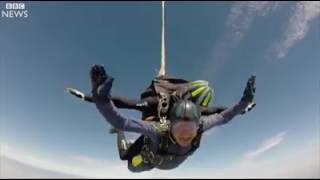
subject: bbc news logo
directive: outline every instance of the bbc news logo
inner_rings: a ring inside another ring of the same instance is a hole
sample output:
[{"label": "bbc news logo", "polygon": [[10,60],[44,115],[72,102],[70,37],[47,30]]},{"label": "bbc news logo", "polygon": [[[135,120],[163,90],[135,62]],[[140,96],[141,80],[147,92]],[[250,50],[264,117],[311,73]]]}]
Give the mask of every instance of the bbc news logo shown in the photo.
[{"label": "bbc news logo", "polygon": [[26,9],[25,3],[5,3],[5,10],[2,10],[1,13],[1,17],[4,18],[27,18],[28,16],[28,11]]}]

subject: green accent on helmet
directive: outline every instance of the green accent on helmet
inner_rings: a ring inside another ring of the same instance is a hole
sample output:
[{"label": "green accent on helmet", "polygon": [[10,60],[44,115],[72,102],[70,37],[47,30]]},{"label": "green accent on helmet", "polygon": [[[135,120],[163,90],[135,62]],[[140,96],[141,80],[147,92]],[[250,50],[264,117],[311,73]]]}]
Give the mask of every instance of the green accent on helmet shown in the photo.
[{"label": "green accent on helmet", "polygon": [[198,105],[202,106],[207,107],[214,96],[214,92],[212,88],[209,85],[208,81],[201,80],[191,81],[188,87],[188,92],[191,93],[191,97],[192,101]]},{"label": "green accent on helmet", "polygon": [[201,103],[201,106],[207,107],[209,103],[212,98],[213,90],[210,90],[208,93],[208,94],[205,98]]},{"label": "green accent on helmet", "polygon": [[201,93],[206,89],[208,88],[206,87],[200,87],[191,92],[192,96],[192,97],[196,97],[197,96]]},{"label": "green accent on helmet", "polygon": [[204,85],[208,86],[209,83],[207,81],[201,80],[195,80],[197,81],[192,81],[191,84],[191,86],[195,86],[200,85],[206,86]]}]

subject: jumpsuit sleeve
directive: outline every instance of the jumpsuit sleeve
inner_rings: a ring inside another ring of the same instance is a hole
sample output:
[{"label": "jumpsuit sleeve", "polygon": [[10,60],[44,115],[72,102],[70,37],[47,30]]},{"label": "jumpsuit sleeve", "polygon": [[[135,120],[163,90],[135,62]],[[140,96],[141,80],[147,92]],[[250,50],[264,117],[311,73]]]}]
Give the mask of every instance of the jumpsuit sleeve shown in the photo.
[{"label": "jumpsuit sleeve", "polygon": [[221,113],[223,111],[227,109],[227,107],[222,106],[208,107],[204,107],[200,106],[200,108],[201,114],[206,116],[209,115],[217,113]]},{"label": "jumpsuit sleeve", "polygon": [[94,101],[92,97],[92,96],[86,94],[84,97],[84,100],[88,102],[94,103]]},{"label": "jumpsuit sleeve", "polygon": [[227,123],[231,120],[237,115],[247,112],[247,108],[250,107],[250,104],[254,103],[255,87],[255,79],[256,79],[255,75],[250,75],[252,76],[248,79],[246,87],[243,93],[243,95],[240,101],[236,104],[228,108],[220,113],[211,115],[209,116],[202,116],[200,120],[202,124],[203,122],[203,130],[205,131],[213,127],[226,124]]},{"label": "jumpsuit sleeve", "polygon": [[[117,108],[129,109],[133,109],[141,111],[146,111],[149,107],[151,103],[150,102],[136,99],[130,99],[125,97],[119,96],[113,96],[111,98],[114,104]],[[90,95],[85,94],[84,96],[84,100],[88,102],[94,103],[95,102],[92,96]]]},{"label": "jumpsuit sleeve", "polygon": [[113,96],[112,99],[113,102],[116,107],[119,108],[132,109],[141,110],[139,111],[143,110],[143,106],[148,105],[146,104],[141,104],[143,103],[139,100],[135,99],[130,99],[125,97],[119,96]]},{"label": "jumpsuit sleeve", "polygon": [[240,102],[226,109],[220,113],[213,114],[208,116],[201,116],[201,121],[203,124],[203,130],[205,131],[210,129],[213,127],[226,124],[227,123],[232,120],[235,116],[242,113],[248,105],[248,102],[242,101],[240,101]]},{"label": "jumpsuit sleeve", "polygon": [[95,103],[97,108],[100,113],[105,119],[108,122],[117,129],[129,132],[141,133],[142,134],[148,136],[153,140],[155,141],[157,137],[157,132],[154,128],[152,123],[141,120],[126,117],[119,112],[115,106],[112,100],[106,99],[95,99]]},{"label": "jumpsuit sleeve", "polygon": [[142,112],[149,111],[156,103],[157,105],[157,98],[155,97],[146,98],[141,100],[137,99],[130,99],[125,97],[119,96],[113,96],[112,99],[113,102],[116,107],[119,108],[133,109],[138,110]]}]

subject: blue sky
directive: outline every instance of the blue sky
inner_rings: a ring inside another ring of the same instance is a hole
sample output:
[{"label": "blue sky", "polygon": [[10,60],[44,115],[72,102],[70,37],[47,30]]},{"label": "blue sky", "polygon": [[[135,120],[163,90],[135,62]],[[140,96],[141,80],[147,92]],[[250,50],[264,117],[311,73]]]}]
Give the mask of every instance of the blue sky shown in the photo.
[{"label": "blue sky", "polygon": [[[98,112],[93,105],[78,101],[65,93],[65,88],[71,86],[90,92],[89,71],[92,64],[104,64],[108,73],[115,77],[112,93],[133,98],[138,97],[141,91],[147,87],[159,68],[161,31],[161,2],[25,2],[29,14],[28,18],[0,18],[0,126],[1,164],[9,166],[1,171],[4,177],[15,177],[17,172],[25,167],[10,165],[9,159],[48,171],[73,175],[83,177],[131,177],[135,178],[146,177],[320,177],[319,167],[320,133],[319,117],[320,63],[320,2],[166,2],[166,40],[167,74],[191,80],[204,79],[209,81],[216,94],[211,106],[220,105],[229,106],[240,99],[248,77],[252,74],[257,75],[257,105],[254,110],[245,115],[237,117],[227,125],[212,130],[205,135],[199,151],[177,169],[169,171],[154,171],[138,174],[133,174],[127,171],[125,162],[119,160],[116,148],[116,138],[108,133],[109,126]],[[139,112],[122,110],[128,116],[140,117]],[[22,174],[21,177],[37,177],[37,171],[33,174]],[[0,10],[5,10],[5,2],[0,2]],[[48,177],[54,176],[48,172]]]}]

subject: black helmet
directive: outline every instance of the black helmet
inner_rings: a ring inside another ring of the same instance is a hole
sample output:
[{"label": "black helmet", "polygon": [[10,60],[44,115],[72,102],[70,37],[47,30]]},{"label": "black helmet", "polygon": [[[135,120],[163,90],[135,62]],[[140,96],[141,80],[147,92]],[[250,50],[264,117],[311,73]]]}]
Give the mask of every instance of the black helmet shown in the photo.
[{"label": "black helmet", "polygon": [[170,116],[169,119],[173,122],[180,120],[192,121],[199,122],[199,121],[201,114],[201,113],[198,108],[192,101],[186,100],[180,100],[175,103],[174,103],[172,108],[170,112]]}]

